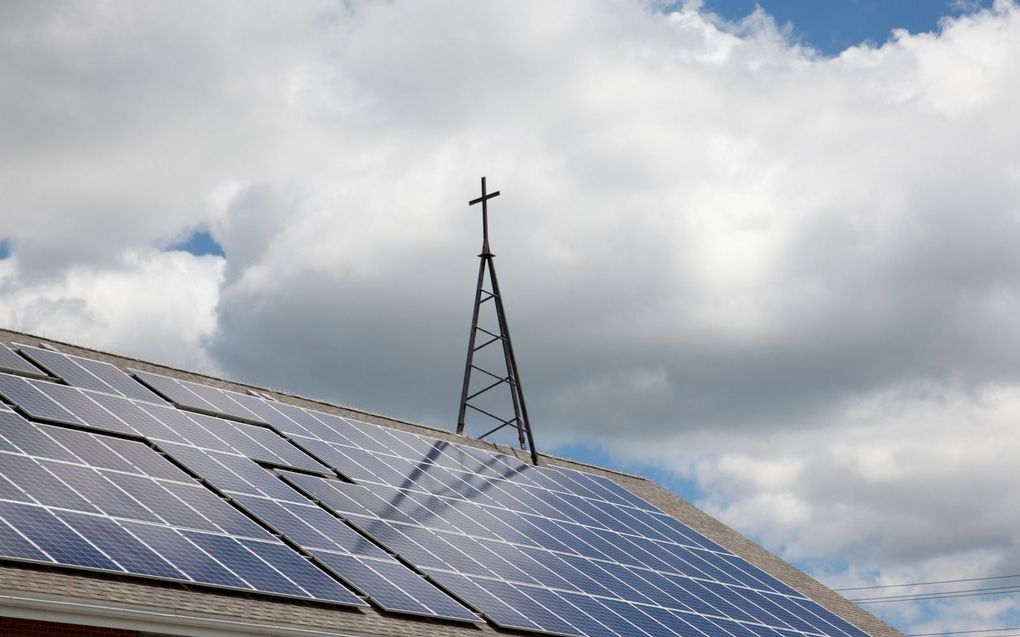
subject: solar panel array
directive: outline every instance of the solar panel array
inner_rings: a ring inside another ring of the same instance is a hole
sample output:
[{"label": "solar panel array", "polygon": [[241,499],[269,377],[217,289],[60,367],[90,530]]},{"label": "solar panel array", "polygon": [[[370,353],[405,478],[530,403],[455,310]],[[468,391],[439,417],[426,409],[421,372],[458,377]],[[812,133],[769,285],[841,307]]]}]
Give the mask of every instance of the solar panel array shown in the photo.
[{"label": "solar panel array", "polygon": [[[487,621],[504,628],[583,637],[864,637],[859,629],[603,476],[561,468],[537,468],[507,456],[198,383],[133,369],[134,380],[110,364],[20,345],[21,352],[67,385],[0,373],[0,395],[26,417],[63,426],[30,423],[11,411],[0,411],[0,554],[12,559],[62,564],[354,605],[361,603],[343,583],[385,611],[465,622]],[[0,368],[11,369],[0,351]]]},{"label": "solar panel array", "polygon": [[363,605],[357,597],[288,548],[283,543],[196,482],[145,444],[76,430],[32,423],[9,411],[0,412],[2,462],[0,468],[0,550],[4,556],[34,562],[67,565],[95,570],[144,575],[158,578],[352,605]]}]

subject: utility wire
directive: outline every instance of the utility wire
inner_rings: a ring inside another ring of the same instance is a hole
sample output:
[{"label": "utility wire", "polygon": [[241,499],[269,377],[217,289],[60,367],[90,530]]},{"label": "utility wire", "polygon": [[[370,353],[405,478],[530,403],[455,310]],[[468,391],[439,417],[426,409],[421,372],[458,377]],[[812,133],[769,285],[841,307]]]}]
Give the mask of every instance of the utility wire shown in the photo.
[{"label": "utility wire", "polygon": [[865,601],[900,598],[929,597],[936,597],[946,595],[961,593],[971,593],[1001,591],[1011,591],[1020,589],[1020,585],[1011,585],[1009,586],[980,588],[937,591],[914,593],[899,594],[883,596],[860,598],[850,601]]},{"label": "utility wire", "polygon": [[1005,575],[975,578],[958,579],[898,584],[866,586],[862,587],[839,588],[831,589],[838,592],[856,591],[903,587],[931,585],[949,583],[957,583],[979,581],[1005,579],[1016,578],[1020,577],[1020,573],[1011,575]]},{"label": "utility wire", "polygon": [[[949,631],[944,633],[919,633],[927,637],[933,637],[936,635],[958,635],[975,632],[981,633],[985,631],[963,631],[956,633]],[[986,637],[1020,637],[1020,633],[1011,633],[1007,635],[989,635]],[[1004,628],[993,628],[989,631],[1004,630],[1008,630]],[[917,635],[904,635],[904,637],[917,637]]]},{"label": "utility wire", "polygon": [[[906,635],[903,637],[929,637],[943,635],[950,635],[969,634],[991,632],[998,632],[1014,630],[1020,630],[1020,627],[1007,627],[1003,628],[979,629],[972,630],[950,631],[944,631],[924,633],[919,633]],[[1015,637],[1012,635],[997,635],[994,637]]]},{"label": "utility wire", "polygon": [[1013,594],[1020,592],[1020,587],[1013,586],[1009,587],[1002,587],[964,590],[912,595],[906,595],[866,598],[848,600],[860,604],[919,601],[975,596]]}]

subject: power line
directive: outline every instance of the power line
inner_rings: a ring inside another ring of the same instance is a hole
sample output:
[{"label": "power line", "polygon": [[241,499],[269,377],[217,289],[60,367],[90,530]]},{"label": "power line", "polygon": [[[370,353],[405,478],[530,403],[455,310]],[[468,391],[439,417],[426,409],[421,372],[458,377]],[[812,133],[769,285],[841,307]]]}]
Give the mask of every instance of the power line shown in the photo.
[{"label": "power line", "polygon": [[[962,631],[955,633],[952,631],[948,631],[944,633],[918,633],[927,637],[933,637],[936,635],[959,635],[976,632],[979,633],[986,631]],[[1007,635],[988,635],[985,637],[1020,637],[1020,633],[1011,633]],[[989,628],[988,632],[1000,630],[1014,630],[1016,629],[996,628]],[[904,637],[918,637],[918,635],[904,635]]]},{"label": "power line", "polygon": [[[1020,627],[1007,627],[1003,628],[979,629],[972,630],[952,631],[944,631],[924,633],[919,633],[906,635],[903,637],[929,637],[943,635],[950,635],[969,634],[991,632],[998,632],[1014,630],[1020,630]],[[997,635],[993,637],[1015,637],[1012,635]]]},{"label": "power line", "polygon": [[831,589],[838,592],[856,591],[913,586],[919,586],[950,583],[957,583],[979,581],[1018,578],[1020,574],[1005,575],[974,578],[958,579],[898,584],[866,586],[862,587],[839,588]]},{"label": "power line", "polygon": [[898,595],[879,597],[852,599],[848,601],[860,604],[900,602],[918,601],[989,595],[1000,595],[1020,592],[1020,586],[1011,586],[1007,587],[996,587],[965,590],[949,591],[912,595]]}]

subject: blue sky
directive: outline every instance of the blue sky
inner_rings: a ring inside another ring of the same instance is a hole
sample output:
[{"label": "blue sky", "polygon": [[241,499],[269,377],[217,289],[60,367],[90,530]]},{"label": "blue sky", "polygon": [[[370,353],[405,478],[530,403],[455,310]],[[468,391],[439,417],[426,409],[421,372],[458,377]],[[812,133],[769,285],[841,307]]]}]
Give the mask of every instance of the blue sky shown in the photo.
[{"label": "blue sky", "polygon": [[992,0],[978,0],[963,2],[956,0],[760,0],[705,0],[704,7],[730,20],[738,20],[750,13],[758,6],[774,17],[780,26],[790,24],[794,38],[827,55],[834,55],[848,47],[865,42],[881,44],[888,40],[893,29],[905,29],[912,33],[937,32],[939,20],[947,16],[957,16],[964,12],[992,5]]},{"label": "blue sky", "polygon": [[172,244],[166,248],[169,251],[183,251],[196,256],[203,256],[210,255],[222,257],[226,256],[222,248],[207,231],[192,231],[184,240]]}]

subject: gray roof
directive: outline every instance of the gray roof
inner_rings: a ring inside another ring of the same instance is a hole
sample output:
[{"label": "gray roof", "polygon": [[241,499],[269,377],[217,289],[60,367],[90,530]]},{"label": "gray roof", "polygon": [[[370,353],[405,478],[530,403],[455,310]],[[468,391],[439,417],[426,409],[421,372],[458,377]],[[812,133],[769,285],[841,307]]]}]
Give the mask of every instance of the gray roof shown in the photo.
[{"label": "gray roof", "polygon": [[[420,636],[455,637],[506,634],[488,625],[470,626],[385,614],[374,609],[352,610],[293,601],[127,577],[80,572],[54,567],[27,566],[0,562],[0,616],[7,615],[183,635],[306,635],[327,634],[372,637]],[[901,633],[767,550],[648,479],[555,457],[542,455],[543,464],[573,468],[604,475],[768,573],[795,588],[874,637],[902,637]],[[347,407],[343,407],[278,391],[215,378],[13,331],[0,330],[0,342],[29,344],[48,343],[65,352],[110,362],[124,369],[129,367],[243,392],[253,388],[283,402],[352,417],[367,422],[515,455],[526,461],[530,458],[522,451],[460,436],[449,432]]]}]

